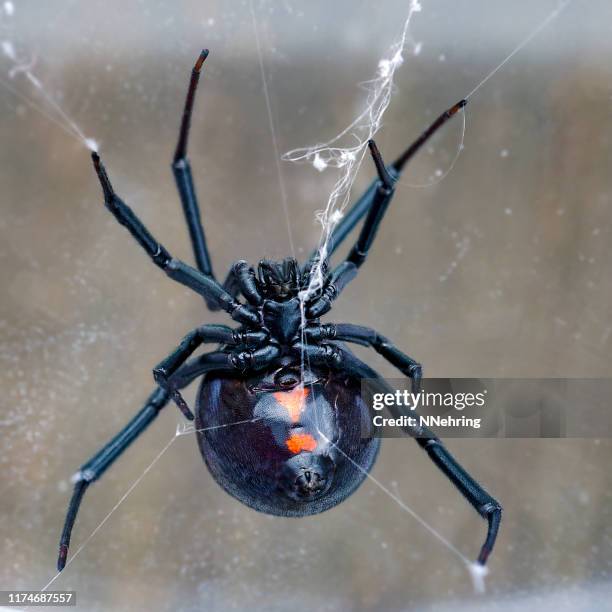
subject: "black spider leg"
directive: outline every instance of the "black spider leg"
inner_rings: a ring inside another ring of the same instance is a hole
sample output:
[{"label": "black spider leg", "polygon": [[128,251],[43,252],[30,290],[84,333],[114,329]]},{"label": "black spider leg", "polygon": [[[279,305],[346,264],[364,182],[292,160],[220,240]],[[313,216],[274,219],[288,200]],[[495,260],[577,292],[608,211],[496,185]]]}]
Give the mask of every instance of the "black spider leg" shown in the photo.
[{"label": "black spider leg", "polygon": [[106,206],[120,224],[124,225],[157,266],[161,268],[172,279],[187,286],[205,298],[208,302],[213,303],[230,314],[234,320],[247,325],[259,325],[259,316],[255,310],[239,303],[235,298],[222,288],[217,281],[183,262],[173,258],[163,245],[154,238],[130,207],[125,204],[114,191],[98,153],[92,153],[92,159],[102,187]]},{"label": "black spider leg", "polygon": [[[170,392],[159,386],[150,396],[144,406],[128,424],[97,453],[81,467],[76,476],[73,494],[69,504],[65,521],[60,540],[59,554],[57,563],[58,571],[62,571],[66,564],[71,534],[81,502],[89,485],[100,478],[111,465],[148,426],[170,400]],[[264,368],[280,356],[280,349],[272,344],[260,349],[251,350],[238,347],[232,352],[218,351],[200,356],[176,371],[170,378],[172,388],[182,389],[200,375],[215,371],[222,372],[245,372]],[[254,341],[249,332],[236,331],[235,341]],[[223,330],[218,329],[219,336],[223,334]]]},{"label": "black spider leg", "polygon": [[75,476],[75,487],[68,508],[60,540],[58,561],[57,566],[58,571],[62,571],[66,564],[71,534],[79,508],[86,490],[92,482],[100,478],[110,466],[150,424],[169,401],[169,393],[163,389],[158,387],[148,398],[143,408],[131,419],[127,425],[110,440],[107,444],[82,466]]},{"label": "black spider leg", "polygon": [[175,382],[171,384],[170,380],[173,375],[185,362],[198,347],[205,343],[215,343],[225,345],[243,345],[247,348],[260,345],[268,339],[269,335],[266,331],[250,331],[234,330],[224,325],[207,324],[190,331],[182,340],[174,351],[154,368],[153,373],[156,382],[168,392],[186,418],[193,420],[194,416],[181,394]]},{"label": "black spider leg", "polygon": [[422,368],[421,364],[397,348],[391,341],[374,330],[368,327],[351,324],[339,324],[330,323],[308,327],[304,330],[305,340],[317,343],[327,340],[356,343],[374,349],[412,381],[412,391],[417,394],[420,390],[422,375]]},{"label": "black spider leg", "polygon": [[[193,68],[184,107],[178,141],[172,164],[172,168],[189,231],[197,267],[202,273],[215,279],[212,263],[208,250],[190,165],[187,155],[187,147],[195,98],[202,67],[209,54],[209,50],[203,50]],[[260,305],[262,301],[254,283],[250,281],[247,262],[237,262],[230,270],[223,284],[223,289],[235,298],[241,291],[251,304]],[[210,310],[219,310],[217,303],[207,299],[207,304]]]},{"label": "black spider leg", "polygon": [[[487,536],[482,546],[477,560],[479,564],[484,565],[495,544],[501,519],[502,506],[478,484],[456,460],[432,431],[425,427],[417,426],[407,426],[403,428],[406,433],[415,438],[417,442],[428,454],[431,459],[475,509],[488,523]],[[322,365],[359,378],[376,379],[387,392],[392,390],[376,372],[348,351],[334,344],[306,345],[297,344],[292,347],[299,355],[303,351],[311,365]],[[404,416],[402,411],[397,407],[389,407],[394,417]]]},{"label": "black spider leg", "polygon": [[264,369],[281,356],[281,348],[274,344],[268,344],[256,349],[246,349],[239,348],[228,351],[218,351],[201,355],[189,361],[179,368],[169,380],[170,384],[174,385],[179,388],[183,388],[189,384],[196,378],[211,371],[240,373],[244,375]]},{"label": "black spider leg", "polygon": [[[178,141],[173,159],[172,168],[189,232],[197,268],[205,275],[215,278],[202,224],[199,207],[192,175],[190,163],[187,157],[187,148],[194,102],[202,67],[209,53],[209,50],[203,50],[197,60],[191,72],[191,77],[184,106]],[[212,309],[218,309],[216,304],[212,302]]]},{"label": "black spider leg", "polygon": [[[363,194],[348,211],[333,231],[330,237],[328,245],[328,259],[333,254],[352,230],[369,210],[375,198],[379,180],[374,180]],[[439,115],[434,121],[392,164],[386,167],[388,174],[397,181],[405,166],[431,137],[451,118],[468,103],[463,99]],[[319,252],[315,250],[310,257],[310,261],[316,259]]]},{"label": "black spider leg", "polygon": [[330,281],[325,287],[321,296],[306,308],[307,317],[314,319],[320,317],[331,309],[333,300],[337,298],[346,284],[355,277],[358,269],[365,260],[376,235],[378,228],[395,192],[395,179],[387,170],[375,142],[370,140],[368,145],[379,176],[373,200],[368,210],[367,216],[358,238],[345,261],[335,268],[331,275]]}]

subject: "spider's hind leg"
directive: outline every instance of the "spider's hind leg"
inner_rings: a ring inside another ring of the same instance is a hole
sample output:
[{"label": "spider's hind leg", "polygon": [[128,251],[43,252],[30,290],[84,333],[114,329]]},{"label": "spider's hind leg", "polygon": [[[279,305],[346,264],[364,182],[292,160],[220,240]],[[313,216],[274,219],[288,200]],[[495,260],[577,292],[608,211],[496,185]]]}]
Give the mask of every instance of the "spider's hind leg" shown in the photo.
[{"label": "spider's hind leg", "polygon": [[454,458],[439,439],[435,436],[430,438],[416,438],[417,443],[428,453],[430,458],[455,486],[480,515],[487,521],[488,525],[487,535],[485,541],[481,547],[477,562],[481,565],[485,565],[495,543],[502,515],[502,507],[484,488],[480,486]]},{"label": "spider's hind leg", "polygon": [[[502,507],[455,459],[435,434],[426,427],[419,425],[407,425],[401,428],[427,452],[429,457],[472,506],[488,523],[487,534],[476,561],[481,565],[485,564],[495,544],[502,515]],[[298,354],[305,354],[312,365],[326,365],[341,372],[358,377],[380,381],[382,391],[388,392],[392,390],[377,373],[355,356],[337,344],[295,344],[293,350]],[[323,335],[333,336],[335,340],[342,340],[373,345],[371,340],[367,340],[367,333],[357,334],[356,329],[350,330],[347,324],[339,335],[329,327],[323,330]],[[405,416],[397,405],[390,405],[389,410],[395,419]],[[396,355],[393,359],[381,352],[389,361],[401,369]],[[360,328],[366,333],[368,328]],[[411,414],[418,417],[414,410]],[[349,326],[355,329],[359,326]]]},{"label": "spider's hind leg", "polygon": [[158,387],[149,397],[144,406],[120,432],[113,437],[108,443],[81,467],[74,477],[75,484],[73,494],[70,500],[60,540],[59,551],[57,566],[58,571],[62,571],[66,564],[72,531],[80,505],[87,489],[91,483],[100,478],[109,467],[150,424],[169,401],[169,393]]},{"label": "spider's hind leg", "polygon": [[[153,370],[155,381],[168,392],[183,414],[188,420],[193,420],[194,416],[181,394],[180,389],[189,383],[176,381],[174,376],[180,368],[199,346],[205,343],[214,343],[222,345],[236,346],[240,345],[244,348],[248,349],[259,346],[267,340],[269,335],[266,331],[260,331],[234,330],[226,326],[213,324],[206,324],[189,332],[175,349],[161,362]],[[222,365],[227,365],[224,353],[218,353],[215,357],[207,356],[209,366]]]}]

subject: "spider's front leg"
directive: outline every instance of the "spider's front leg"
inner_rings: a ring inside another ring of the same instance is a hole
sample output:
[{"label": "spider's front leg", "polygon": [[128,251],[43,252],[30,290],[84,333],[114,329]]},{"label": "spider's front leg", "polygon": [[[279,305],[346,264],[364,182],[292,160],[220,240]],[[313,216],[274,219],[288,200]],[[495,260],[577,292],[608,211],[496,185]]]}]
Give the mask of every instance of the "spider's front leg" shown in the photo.
[{"label": "spider's front leg", "polygon": [[[378,174],[378,178],[352,208],[347,213],[343,219],[334,229],[328,243],[327,259],[329,258],[363,216],[367,215],[356,243],[345,260],[332,272],[332,282],[327,292],[310,306],[307,313],[310,318],[315,319],[329,311],[333,300],[339,295],[345,285],[356,275],[359,268],[365,261],[371,248],[382,220],[389,206],[395,190],[395,185],[404,167],[438,129],[465,107],[467,101],[462,99],[440,115],[421,135],[393,164],[386,166],[374,141],[370,140],[368,144]],[[317,250],[311,256],[305,269],[309,268],[319,255]],[[333,281],[341,279],[338,285]]]},{"label": "spider's front leg", "polygon": [[372,202],[362,229],[356,242],[346,259],[334,269],[331,275],[331,281],[324,290],[323,295],[307,307],[306,312],[307,316],[312,319],[318,318],[330,310],[333,302],[339,295],[343,289],[356,275],[359,268],[365,261],[376,236],[378,229],[394,195],[397,175],[388,171],[383,161],[380,153],[374,141],[370,140],[368,144],[379,178]]},{"label": "spider's front leg", "polygon": [[97,153],[92,153],[92,160],[103,191],[105,205],[119,223],[126,227],[129,232],[141,246],[155,264],[165,272],[169,277],[193,290],[206,299],[206,301],[227,312],[236,321],[242,324],[254,326],[259,325],[259,316],[254,308],[241,304],[231,295],[211,276],[207,275],[179,260],[172,257],[168,251],[161,243],[157,241],[134,212],[115,192],[100,158]]},{"label": "spider's front leg", "polygon": [[[330,257],[343,242],[357,224],[373,206],[377,196],[378,186],[378,181],[374,181],[366,191],[346,213],[338,225],[334,228],[328,244],[328,257]],[[398,180],[405,166],[421,149],[426,142],[448,121],[467,105],[467,100],[462,99],[439,115],[433,122],[400,156],[396,161],[386,167],[386,171],[393,179]],[[311,262],[318,256],[318,251],[314,251],[309,258]]]},{"label": "spider's front leg", "polygon": [[194,416],[181,394],[177,381],[172,377],[197,348],[204,343],[215,343],[223,345],[240,346],[248,348],[257,347],[266,341],[270,335],[265,331],[247,331],[235,330],[223,325],[208,324],[195,329],[188,333],[173,352],[156,366],[153,371],[154,378],[158,385],[167,391],[187,419],[193,420]]},{"label": "spider's front leg", "polygon": [[[189,232],[197,267],[202,273],[215,279],[200,214],[200,210],[193,180],[190,163],[187,157],[187,147],[191,124],[191,120],[196,93],[203,65],[209,53],[205,48],[200,54],[193,67],[188,90],[184,105],[178,141],[172,164],[172,168]],[[213,301],[206,301],[212,310],[218,310],[218,307]]]}]

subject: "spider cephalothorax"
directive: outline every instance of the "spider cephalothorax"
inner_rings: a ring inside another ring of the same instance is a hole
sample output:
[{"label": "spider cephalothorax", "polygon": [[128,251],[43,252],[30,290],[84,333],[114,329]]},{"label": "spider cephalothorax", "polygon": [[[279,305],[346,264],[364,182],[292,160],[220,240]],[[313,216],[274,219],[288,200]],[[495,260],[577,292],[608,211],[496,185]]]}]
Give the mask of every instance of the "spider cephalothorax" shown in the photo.
[{"label": "spider cephalothorax", "polygon": [[[368,143],[379,176],[330,234],[324,257],[315,252],[301,268],[292,256],[280,262],[261,260],[257,272],[245,261],[236,261],[223,284],[216,279],[207,247],[186,150],[192,109],[200,71],[208,52],[203,50],[193,69],[176,151],[172,166],[192,242],[197,269],[173,257],[115,192],[98,155],[93,153],[94,165],[103,189],[105,205],[120,223],[125,226],[157,266],[171,278],[197,292],[211,310],[223,310],[239,324],[237,328],[207,323],[189,332],[174,351],[153,369],[157,386],[140,411],[117,436],[79,470],[61,538],[58,567],[61,571],[66,563],[71,532],[84,493],[143,431],[172,398],[187,418],[195,418],[179,391],[198,378],[202,380],[195,414],[199,447],[211,474],[226,491],[250,507],[275,515],[304,516],[331,509],[355,491],[367,476],[376,458],[380,440],[369,435],[367,407],[360,393],[360,380],[366,377],[389,389],[379,375],[344,346],[347,342],[372,348],[412,380],[414,390],[420,389],[421,365],[372,328],[346,323],[320,323],[320,317],[325,315],[367,258],[379,226],[393,196],[397,178],[407,162],[440,126],[465,105],[464,99],[445,111],[394,163],[386,167],[373,140]],[[495,542],[501,517],[501,507],[456,461],[433,432],[420,426],[404,427],[488,523],[488,532],[477,561],[484,564]],[[353,248],[339,265],[330,269],[328,260],[361,219],[366,218]],[[202,344],[216,344],[215,350],[191,357]]]}]

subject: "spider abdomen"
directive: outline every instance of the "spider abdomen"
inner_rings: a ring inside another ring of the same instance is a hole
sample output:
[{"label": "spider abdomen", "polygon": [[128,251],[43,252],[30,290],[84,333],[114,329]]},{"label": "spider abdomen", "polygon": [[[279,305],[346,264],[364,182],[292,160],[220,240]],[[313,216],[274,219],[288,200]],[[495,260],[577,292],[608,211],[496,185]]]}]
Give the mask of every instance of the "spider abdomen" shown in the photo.
[{"label": "spider abdomen", "polygon": [[198,395],[196,421],[200,451],[212,475],[224,490],[246,505],[259,511],[274,515],[299,517],[319,513],[337,505],[357,489],[373,466],[381,440],[362,436],[362,425],[368,423],[367,408],[360,395],[359,380],[312,370],[303,371],[301,380],[313,382],[286,388],[279,383],[279,378],[294,370],[290,364],[281,368],[247,380],[237,377],[211,376],[204,379]]}]

